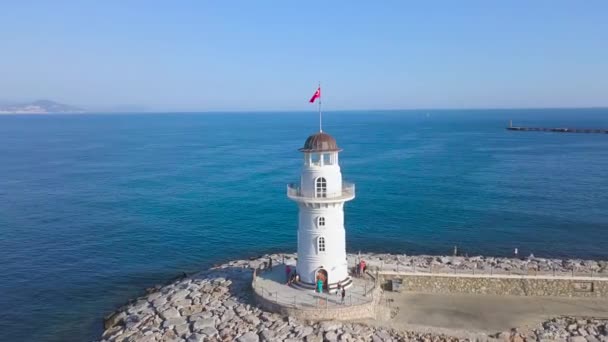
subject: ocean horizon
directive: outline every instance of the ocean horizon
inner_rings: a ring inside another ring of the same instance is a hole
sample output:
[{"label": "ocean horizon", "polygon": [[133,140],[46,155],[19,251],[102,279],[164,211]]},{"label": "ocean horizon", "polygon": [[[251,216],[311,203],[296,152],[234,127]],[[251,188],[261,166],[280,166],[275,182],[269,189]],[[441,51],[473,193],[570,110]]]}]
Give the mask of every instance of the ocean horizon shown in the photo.
[{"label": "ocean horizon", "polygon": [[[296,252],[297,206],[286,198],[286,184],[298,181],[302,159],[299,149],[309,135],[319,130],[316,112],[271,112],[152,113],[53,115],[0,115],[0,262],[4,276],[0,278],[0,324],[3,328],[0,340],[77,341],[99,339],[103,316],[150,287],[167,281],[184,272],[194,272],[224,261],[277,252]],[[608,129],[608,108],[563,109],[378,110],[325,112],[323,129],[334,137],[341,148],[340,162],[344,179],[356,184],[357,198],[345,206],[347,251],[450,255],[456,245],[460,253],[469,255],[512,256],[515,247],[522,256],[608,260],[608,134],[589,134],[506,131],[510,119],[514,125]]]}]

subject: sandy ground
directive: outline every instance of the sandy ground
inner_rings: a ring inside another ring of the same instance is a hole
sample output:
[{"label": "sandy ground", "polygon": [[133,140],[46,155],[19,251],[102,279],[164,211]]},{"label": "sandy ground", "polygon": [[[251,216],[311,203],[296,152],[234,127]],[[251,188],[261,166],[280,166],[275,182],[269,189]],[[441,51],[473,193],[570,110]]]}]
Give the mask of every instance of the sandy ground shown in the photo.
[{"label": "sandy ground", "polygon": [[536,327],[545,320],[559,316],[591,316],[601,318],[608,318],[608,298],[596,299],[544,297],[503,296],[456,294],[445,295],[408,292],[401,293],[385,292],[383,303],[384,308],[380,310],[376,320],[365,322],[373,325],[386,326],[401,330],[405,330],[441,332],[457,336],[470,337],[480,334],[487,334],[509,330],[515,326],[523,331]]}]

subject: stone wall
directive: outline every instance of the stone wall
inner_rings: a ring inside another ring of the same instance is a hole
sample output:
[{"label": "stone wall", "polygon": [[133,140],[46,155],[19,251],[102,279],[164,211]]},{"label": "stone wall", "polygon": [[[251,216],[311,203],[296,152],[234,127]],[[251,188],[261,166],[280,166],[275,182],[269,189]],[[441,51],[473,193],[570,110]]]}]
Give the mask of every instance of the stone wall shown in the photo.
[{"label": "stone wall", "polygon": [[[352,320],[375,317],[375,311],[377,299],[364,304],[350,306],[325,308],[299,308],[275,302],[267,298],[262,297],[256,293],[256,302],[261,309],[287,316],[294,317],[301,320],[311,320],[315,321],[322,320]],[[380,297],[379,288],[378,292],[374,294],[376,298]]]},{"label": "stone wall", "polygon": [[481,275],[436,274],[422,273],[411,273],[381,272],[380,276],[383,284],[387,285],[391,279],[402,279],[401,291],[425,292],[446,294],[454,293],[501,295],[534,296],[583,297],[608,297],[608,279],[604,278],[578,277],[537,277],[533,276]]}]

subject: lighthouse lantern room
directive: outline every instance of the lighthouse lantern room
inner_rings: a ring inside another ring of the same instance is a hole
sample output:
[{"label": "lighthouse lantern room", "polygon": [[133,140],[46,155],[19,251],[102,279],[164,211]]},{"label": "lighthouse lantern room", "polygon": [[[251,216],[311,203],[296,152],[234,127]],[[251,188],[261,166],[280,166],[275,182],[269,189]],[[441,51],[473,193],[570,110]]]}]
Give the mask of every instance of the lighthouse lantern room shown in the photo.
[{"label": "lighthouse lantern room", "polygon": [[297,261],[296,270],[300,277],[299,286],[314,288],[320,279],[323,283],[324,290],[334,292],[339,284],[347,288],[353,283],[348,273],[345,243],[344,212],[344,203],[355,198],[355,188],[353,184],[343,182],[338,157],[340,151],[334,138],[328,134],[321,131],[308,137],[303,148],[299,149],[303,154],[304,158],[301,173],[300,184],[288,184],[287,193],[288,197],[296,202],[299,208],[298,229]]}]

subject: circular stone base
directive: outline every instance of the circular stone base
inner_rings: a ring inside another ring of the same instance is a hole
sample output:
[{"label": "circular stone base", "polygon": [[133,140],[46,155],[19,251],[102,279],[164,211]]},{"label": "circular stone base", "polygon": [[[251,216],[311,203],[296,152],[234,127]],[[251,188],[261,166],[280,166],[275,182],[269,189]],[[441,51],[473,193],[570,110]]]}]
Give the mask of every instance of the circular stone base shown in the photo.
[{"label": "circular stone base", "polygon": [[258,305],[267,310],[292,316],[302,319],[318,320],[325,319],[350,320],[354,319],[369,318],[374,316],[375,306],[379,298],[379,288],[375,288],[375,279],[368,275],[361,278],[348,278],[344,299],[336,290],[336,286],[328,292],[320,293],[315,292],[314,285],[301,283],[293,284],[287,284],[287,274],[285,270],[286,265],[280,264],[269,270],[265,270],[257,274],[252,281],[252,286]]}]

